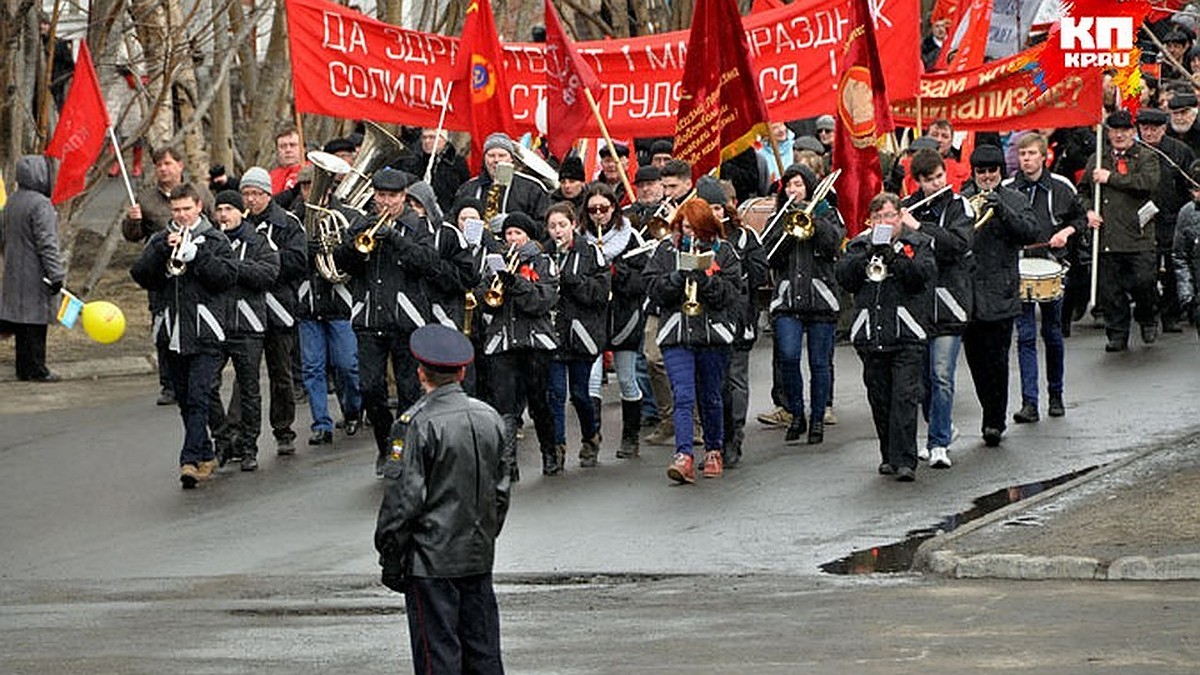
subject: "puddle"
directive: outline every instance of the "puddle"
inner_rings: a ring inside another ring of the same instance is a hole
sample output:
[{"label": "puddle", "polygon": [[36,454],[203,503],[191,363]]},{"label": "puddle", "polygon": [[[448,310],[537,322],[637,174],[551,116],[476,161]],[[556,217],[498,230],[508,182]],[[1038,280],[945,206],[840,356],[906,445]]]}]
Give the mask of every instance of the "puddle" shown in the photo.
[{"label": "puddle", "polygon": [[[821,565],[820,569],[827,573],[841,575],[856,575],[878,573],[900,573],[910,570],[917,548],[925,541],[939,534],[952,531],[958,527],[999,509],[1089,473],[1101,465],[1096,465],[1046,480],[1003,488],[975,499],[970,509],[944,518],[933,526],[909,531],[903,540],[896,543],[858,550],[845,557]],[[1037,525],[1018,518],[1015,524],[1028,526]]]}]

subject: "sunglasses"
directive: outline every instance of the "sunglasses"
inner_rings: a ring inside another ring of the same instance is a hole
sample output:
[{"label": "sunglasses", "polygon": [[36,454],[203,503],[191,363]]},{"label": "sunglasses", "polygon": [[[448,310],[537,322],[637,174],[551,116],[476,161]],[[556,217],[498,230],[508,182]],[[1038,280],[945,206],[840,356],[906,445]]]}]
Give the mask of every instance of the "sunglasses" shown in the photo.
[{"label": "sunglasses", "polygon": [[604,213],[609,212],[612,208],[612,206],[608,204],[601,205],[594,205],[587,208],[588,213],[595,215]]},{"label": "sunglasses", "polygon": [[976,167],[975,170],[977,173],[982,174],[1000,173],[1001,169],[997,166],[998,167]]}]

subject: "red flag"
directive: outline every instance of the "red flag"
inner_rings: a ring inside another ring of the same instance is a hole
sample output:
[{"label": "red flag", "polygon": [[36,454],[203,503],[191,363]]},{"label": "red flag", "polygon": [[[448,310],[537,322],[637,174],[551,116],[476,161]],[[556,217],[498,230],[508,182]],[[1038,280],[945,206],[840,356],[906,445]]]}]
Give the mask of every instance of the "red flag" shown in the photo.
[{"label": "red flag", "polygon": [[590,91],[598,103],[603,93],[603,88],[594,71],[580,56],[575,46],[563,29],[558,14],[550,0],[545,0],[547,93],[547,124],[548,146],[552,154],[560,158],[565,157],[572,145],[581,135],[590,118],[591,109],[585,98],[585,90]]},{"label": "red flag", "polygon": [[52,203],[57,204],[72,198],[83,191],[87,172],[97,160],[106,141],[105,135],[110,123],[108,114],[86,41],[81,41],[75,68],[59,121],[54,134],[45,151],[45,155],[60,159],[61,163],[51,197]]},{"label": "red flag", "polygon": [[[955,72],[977,67],[983,64],[990,31],[994,0],[971,0],[970,4],[966,6],[951,30],[935,65],[935,70],[947,70]],[[948,57],[955,51],[953,61]]]},{"label": "red flag", "polygon": [[753,2],[750,10],[750,14],[777,9],[784,6],[783,0],[753,0]]},{"label": "red flag", "polygon": [[694,176],[703,174],[750,147],[758,136],[768,134],[766,106],[750,63],[747,38],[734,0],[697,0],[688,41],[675,134],[674,156],[692,164]]},{"label": "red flag", "polygon": [[471,0],[467,10],[461,39],[455,62],[456,79],[453,99],[458,110],[466,110],[470,122],[471,150],[469,161],[473,174],[482,166],[483,144],[489,134],[500,131],[513,135],[513,117],[504,66],[503,55],[489,0]]},{"label": "red flag", "polygon": [[837,182],[839,209],[846,223],[848,236],[853,237],[864,229],[869,201],[882,190],[882,170],[875,142],[879,134],[889,133],[894,127],[889,107],[876,38],[868,0],[852,0],[846,46],[841,64],[838,100],[837,131],[835,136],[833,165],[843,171]]}]

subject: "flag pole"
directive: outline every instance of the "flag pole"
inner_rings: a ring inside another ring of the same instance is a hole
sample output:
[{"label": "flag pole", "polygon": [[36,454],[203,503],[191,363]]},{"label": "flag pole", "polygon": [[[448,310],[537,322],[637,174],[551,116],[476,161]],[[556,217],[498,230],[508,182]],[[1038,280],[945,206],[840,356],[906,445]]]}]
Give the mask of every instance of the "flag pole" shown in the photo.
[{"label": "flag pole", "polygon": [[431,184],[432,172],[437,152],[437,141],[440,137],[444,129],[444,124],[447,113],[454,81],[451,81],[447,86],[446,93],[435,134],[435,139],[433,149],[426,167],[423,178],[425,183]]},{"label": "flag pole", "polygon": [[131,205],[137,203],[126,168],[120,146],[112,126],[108,126],[108,132],[120,170],[124,186],[127,192]]},{"label": "flag pole", "polygon": [[616,152],[616,148],[610,136],[606,125],[602,117],[598,106],[591,92],[587,87],[583,87],[586,98],[608,147],[616,162],[621,180],[629,199],[630,203],[634,203],[636,196],[627,176],[619,157]]},{"label": "flag pole", "polygon": [[[768,125],[768,136],[770,144],[779,173],[780,181],[785,172],[785,168],[783,164],[782,157],[778,144],[772,133],[770,133]],[[782,185],[780,189],[782,190]]]}]

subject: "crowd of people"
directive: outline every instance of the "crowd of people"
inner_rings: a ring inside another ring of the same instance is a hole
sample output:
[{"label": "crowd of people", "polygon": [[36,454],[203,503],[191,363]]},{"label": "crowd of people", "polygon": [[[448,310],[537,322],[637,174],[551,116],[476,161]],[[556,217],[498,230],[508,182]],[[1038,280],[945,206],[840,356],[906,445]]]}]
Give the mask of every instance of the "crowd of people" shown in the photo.
[{"label": "crowd of people", "polygon": [[[1100,236],[1098,319],[1104,322],[1109,352],[1127,350],[1133,320],[1145,344],[1193,319],[1198,178],[1189,147],[1166,131],[1166,113],[1147,106],[1136,117],[1117,109],[1105,119],[1100,169],[1068,162],[1089,130],[1043,129],[1011,134],[1001,145],[982,137],[964,160],[948,122],[939,119],[897,162],[862,234],[847,240],[822,140],[779,124],[771,132],[790,146],[793,161],[785,167],[753,149],[724,165],[718,180],[673,157],[670,139],[602,148],[592,180],[576,155],[551,164],[502,133],[487,137],[479,173],[472,177],[445,133],[421,129],[364,159],[362,134],[328,140],[317,153],[304,153],[295,127],[278,132],[276,168],[250,167],[239,177],[211,171],[208,186],[187,182],[181,155],[168,147],[153,152],[155,182],[145,187],[123,223],[126,239],[146,245],[131,273],[149,292],[160,365],[161,403],[178,403],[185,425],[179,480],[192,488],[229,461],[256,470],[264,391],[277,454],[296,452],[296,402],[307,400],[312,417],[307,444],[320,447],[370,427],[379,475],[392,449],[394,421],[421,397],[409,338],[420,327],[437,323],[467,334],[479,357],[465,371],[465,390],[494,406],[503,421],[503,455],[509,479],[520,480],[517,444],[528,418],[546,477],[596,466],[604,456],[602,386],[612,375],[619,391],[620,436],[608,444],[617,460],[637,458],[644,443],[673,447],[666,475],[680,484],[717,476],[741,463],[749,404],[751,349],[765,332],[773,346],[771,409],[756,418],[782,431],[780,442],[820,444],[837,420],[833,407],[835,345],[847,342],[858,352],[880,446],[880,473],[912,481],[921,460],[933,468],[952,467],[956,370],[962,350],[984,414],[979,432],[986,446],[1000,445],[1008,425],[1064,415],[1064,338],[1087,306],[1092,236]],[[1020,400],[1010,418],[1009,361],[1016,326]],[[578,459],[568,460],[567,403],[579,422]],[[221,372],[232,361],[235,381],[231,402],[221,402]],[[1091,184],[1101,185],[1101,210],[1091,208]],[[807,121],[815,134],[828,127],[825,117]],[[629,195],[619,174],[629,169],[635,163]],[[259,387],[259,369],[265,359],[269,386]],[[925,443],[916,447],[920,418],[926,422]],[[1181,227],[1176,230],[1163,206],[1175,209]],[[340,422],[330,413],[329,393],[335,394]],[[1037,359],[1041,336],[1045,376]]]}]

